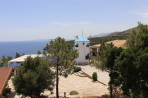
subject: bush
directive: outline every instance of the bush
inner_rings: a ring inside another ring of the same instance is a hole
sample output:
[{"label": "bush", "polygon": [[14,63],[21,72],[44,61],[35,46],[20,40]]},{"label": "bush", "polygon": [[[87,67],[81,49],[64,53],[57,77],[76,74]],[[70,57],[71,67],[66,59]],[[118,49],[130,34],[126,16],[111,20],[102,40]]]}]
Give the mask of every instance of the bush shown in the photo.
[{"label": "bush", "polygon": [[93,81],[97,81],[97,73],[95,72],[93,72],[92,77]]},{"label": "bush", "polygon": [[69,95],[76,95],[80,94],[76,91],[74,90],[70,92]]},{"label": "bush", "polygon": [[74,67],[74,72],[78,72],[82,70],[82,68],[80,67]]}]

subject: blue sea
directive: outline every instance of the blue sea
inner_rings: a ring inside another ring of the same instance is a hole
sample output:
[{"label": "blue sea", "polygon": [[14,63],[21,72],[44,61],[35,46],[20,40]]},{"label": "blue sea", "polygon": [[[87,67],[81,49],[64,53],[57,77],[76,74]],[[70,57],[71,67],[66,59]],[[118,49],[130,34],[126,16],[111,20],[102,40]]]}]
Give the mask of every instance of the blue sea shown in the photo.
[{"label": "blue sea", "polygon": [[0,42],[0,58],[3,56],[10,56],[15,57],[16,53],[25,54],[33,54],[37,53],[38,50],[43,51],[43,50],[47,43],[49,43],[49,41],[47,40],[45,41],[27,41],[13,42]]}]

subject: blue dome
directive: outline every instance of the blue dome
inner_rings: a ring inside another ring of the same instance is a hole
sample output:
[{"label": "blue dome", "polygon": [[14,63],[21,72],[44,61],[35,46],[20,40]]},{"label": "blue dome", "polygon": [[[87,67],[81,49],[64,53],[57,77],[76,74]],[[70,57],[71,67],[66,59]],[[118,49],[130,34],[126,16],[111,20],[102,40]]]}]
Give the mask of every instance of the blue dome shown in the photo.
[{"label": "blue dome", "polygon": [[80,37],[76,39],[75,38],[75,42],[88,42],[90,41],[86,38],[82,36]]}]

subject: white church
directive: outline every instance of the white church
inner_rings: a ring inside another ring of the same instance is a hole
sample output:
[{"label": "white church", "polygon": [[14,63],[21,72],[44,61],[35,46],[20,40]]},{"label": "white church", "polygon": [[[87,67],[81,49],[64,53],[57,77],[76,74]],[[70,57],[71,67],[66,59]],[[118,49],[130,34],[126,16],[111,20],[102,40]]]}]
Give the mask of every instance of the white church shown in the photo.
[{"label": "white church", "polygon": [[82,36],[81,37],[77,37],[74,42],[75,42],[74,46],[74,50],[75,48],[78,52],[78,58],[75,59],[77,65],[85,65],[89,64],[90,49],[90,47],[89,49],[90,41],[86,38]]}]

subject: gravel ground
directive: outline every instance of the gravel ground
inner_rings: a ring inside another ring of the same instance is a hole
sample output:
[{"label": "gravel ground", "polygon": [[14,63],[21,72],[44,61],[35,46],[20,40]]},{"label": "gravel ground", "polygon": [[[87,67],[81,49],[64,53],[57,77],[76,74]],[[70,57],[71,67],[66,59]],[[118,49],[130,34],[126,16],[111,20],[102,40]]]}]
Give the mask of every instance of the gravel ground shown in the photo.
[{"label": "gravel ground", "polygon": [[[65,78],[61,76],[59,78],[59,94],[60,96],[64,96],[64,92],[66,92],[66,96],[71,97],[77,97],[75,96],[73,96],[69,95],[69,92],[75,90],[80,94],[78,95],[76,95],[80,97],[85,96],[100,96],[106,94],[110,93],[109,92],[108,90],[108,86],[109,78],[108,73],[95,68],[96,67],[92,67],[88,65],[86,66],[79,66],[82,67],[82,71],[83,71],[89,75],[90,75],[91,77],[93,72],[97,72],[98,76],[98,80],[103,83],[107,85],[104,85],[98,82],[93,82],[90,78],[86,77],[80,77],[73,74],[72,75],[68,75],[68,76],[69,77]],[[50,91],[45,90],[43,94],[48,96],[50,97],[54,97],[56,93],[56,91],[54,88],[54,94],[50,94]],[[9,85],[9,87],[11,87],[12,92],[14,92],[13,85],[10,79],[8,83]],[[11,98],[19,98],[19,96],[13,93],[12,96],[11,94]]]}]

